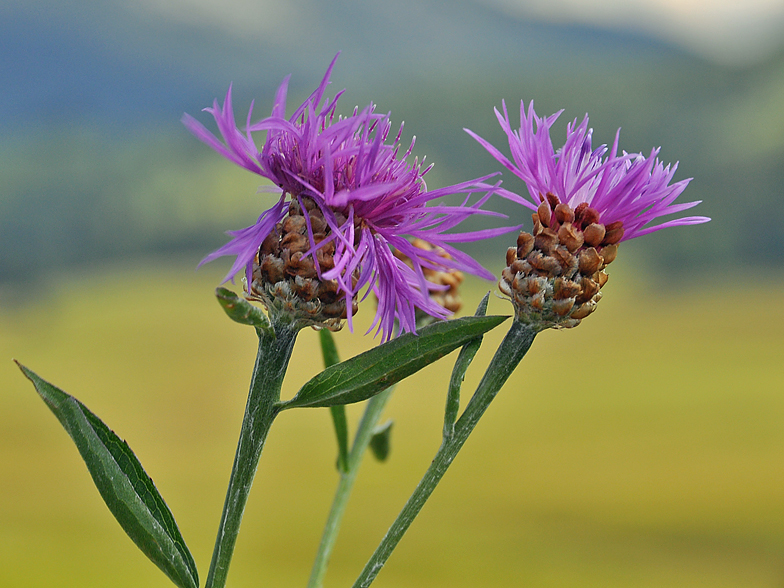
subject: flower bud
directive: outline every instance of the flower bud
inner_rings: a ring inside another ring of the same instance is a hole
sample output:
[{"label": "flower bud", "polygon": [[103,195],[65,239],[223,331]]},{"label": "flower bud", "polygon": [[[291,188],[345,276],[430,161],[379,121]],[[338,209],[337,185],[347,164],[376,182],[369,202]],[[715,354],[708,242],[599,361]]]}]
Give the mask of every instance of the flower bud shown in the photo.
[{"label": "flower bud", "polygon": [[[462,306],[462,302],[459,292],[459,287],[465,278],[462,272],[448,268],[438,269],[423,267],[422,269],[425,279],[437,287],[429,291],[430,298],[437,304],[451,313],[459,311]],[[437,255],[445,260],[451,259],[450,255],[443,249],[421,239],[414,239],[411,244],[415,247],[424,251],[435,251]],[[511,246],[507,251],[507,265],[511,266],[518,262],[517,257],[517,248]],[[412,267],[410,260],[400,252],[395,251],[394,255]],[[417,323],[421,324],[429,317],[423,312],[417,312]],[[433,316],[428,318],[433,321]]]}]

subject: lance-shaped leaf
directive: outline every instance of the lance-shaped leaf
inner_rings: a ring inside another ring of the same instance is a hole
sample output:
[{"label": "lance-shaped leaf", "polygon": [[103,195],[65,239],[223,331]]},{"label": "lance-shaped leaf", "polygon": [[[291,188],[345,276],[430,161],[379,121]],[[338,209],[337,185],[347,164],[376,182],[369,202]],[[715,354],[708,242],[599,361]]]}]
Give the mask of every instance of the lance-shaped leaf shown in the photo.
[{"label": "lance-shaped leaf", "polygon": [[[445,410],[444,428],[443,433],[445,438],[451,436],[454,430],[454,425],[456,421],[460,403],[460,392],[463,381],[468,368],[472,362],[482,343],[482,335],[465,344],[461,350],[456,361],[449,384],[449,388]],[[485,316],[486,314],[490,292],[488,292],[483,298],[478,306],[475,316]]]},{"label": "lance-shaped leaf", "polygon": [[479,317],[474,316],[447,321],[439,321],[419,330],[418,334],[408,333],[343,362],[327,368],[304,385],[293,399],[281,404],[281,409],[300,407],[321,407],[358,402],[368,399],[393,384],[405,378],[473,339],[496,327],[508,317],[499,316]]},{"label": "lance-shaped leaf", "polygon": [[152,561],[180,588],[198,588],[198,573],[193,559],[170,511],[130,447],[79,401],[41,378],[33,372],[17,362],[24,375],[32,382],[39,394],[72,438],[107,506],[128,535],[147,557]]},{"label": "lance-shaped leaf", "polygon": [[[344,473],[348,472],[348,457],[349,453],[348,444],[348,427],[345,406],[343,405],[330,406],[330,410],[333,421],[338,447],[338,452],[337,467],[340,472]],[[331,333],[328,329],[322,329],[319,333],[323,359],[325,368],[332,366],[340,362],[338,351]]]},{"label": "lance-shaped leaf", "polygon": [[271,331],[270,323],[267,317],[261,309],[253,305],[249,302],[239,297],[232,291],[219,286],[216,290],[216,296],[219,303],[227,315],[236,322],[252,326],[257,329]]}]

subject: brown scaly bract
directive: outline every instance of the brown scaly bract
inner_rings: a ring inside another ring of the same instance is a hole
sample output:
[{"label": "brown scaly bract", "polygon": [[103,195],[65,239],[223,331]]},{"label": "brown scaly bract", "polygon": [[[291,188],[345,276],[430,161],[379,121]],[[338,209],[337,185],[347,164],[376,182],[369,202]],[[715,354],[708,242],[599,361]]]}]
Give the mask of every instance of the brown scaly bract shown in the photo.
[{"label": "brown scaly bract", "polygon": [[517,247],[507,249],[507,266],[503,271],[499,286],[500,290],[512,299],[518,321],[537,326],[541,330],[552,327],[571,328],[594,311],[601,296],[601,289],[608,279],[605,269],[616,257],[619,242],[623,236],[623,225],[620,221],[604,225],[599,222],[599,214],[583,202],[574,209],[563,203],[552,193],[548,193],[532,216],[534,225],[533,234],[521,232],[517,240]]}]

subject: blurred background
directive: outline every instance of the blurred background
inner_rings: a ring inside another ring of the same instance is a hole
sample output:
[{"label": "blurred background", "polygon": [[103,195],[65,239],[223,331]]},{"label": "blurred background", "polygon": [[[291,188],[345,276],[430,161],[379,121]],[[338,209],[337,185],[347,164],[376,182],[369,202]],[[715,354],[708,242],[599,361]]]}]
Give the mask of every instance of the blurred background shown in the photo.
[{"label": "blurred background", "polygon": [[[553,134],[560,144],[568,121],[590,114],[595,143],[610,142],[621,126],[621,148],[634,153],[662,145],[661,159],[680,162],[676,179],[694,178],[681,200],[704,200],[694,213],[714,218],[708,225],[666,230],[623,245],[598,312],[575,331],[543,333],[377,581],[378,587],[499,586],[784,586],[784,310],[781,293],[784,285],[784,4],[779,0],[594,0],[511,0],[399,1],[139,0],[31,0],[0,3],[0,220],[0,586],[168,586],[168,580],[126,539],[101,502],[75,449],[10,360],[13,356],[86,403],[132,445],[173,510],[205,578],[256,347],[253,334],[225,319],[211,295],[230,263],[223,259],[195,272],[199,259],[225,242],[224,230],[249,226],[272,199],[256,192],[260,179],[222,159],[188,134],[179,121],[185,111],[208,123],[201,111],[232,84],[239,121],[253,99],[257,116],[267,115],[281,78],[292,73],[288,104],[297,105],[315,88],[331,58],[341,50],[329,94],[347,87],[339,113],[373,102],[405,126],[403,143],[417,135],[415,154],[435,164],[427,185],[439,187],[496,171],[499,165],[461,129],[470,128],[501,147],[505,143],[492,108],[533,100],[540,116],[565,108]],[[274,427],[254,489],[229,580],[232,586],[305,586],[336,478],[331,427],[326,410],[286,413]],[[386,412],[395,420],[391,461],[365,464],[325,585],[349,586],[438,448],[447,359],[402,384]],[[284,396],[315,374],[316,334],[303,330]],[[373,311],[364,307],[356,333],[340,332],[339,345],[345,357],[375,344],[362,335]],[[496,271],[501,268],[506,243],[498,238],[466,249]],[[499,200],[493,205],[516,223],[530,223],[529,213]],[[464,298],[471,308],[492,284],[469,281]],[[484,367],[501,333],[489,337],[474,371]],[[508,304],[494,298],[490,312],[509,313]],[[522,184],[506,175],[505,187],[522,192]]]}]

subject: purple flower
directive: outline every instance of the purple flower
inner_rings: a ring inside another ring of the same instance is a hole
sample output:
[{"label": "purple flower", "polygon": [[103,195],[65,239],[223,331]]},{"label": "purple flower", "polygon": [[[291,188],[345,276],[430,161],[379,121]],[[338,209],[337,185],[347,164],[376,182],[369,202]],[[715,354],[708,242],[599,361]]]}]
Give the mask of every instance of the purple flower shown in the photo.
[{"label": "purple flower", "polygon": [[578,125],[576,119],[567,126],[567,138],[563,147],[556,151],[550,139],[550,128],[562,111],[545,118],[540,118],[535,114],[532,101],[526,114],[523,102],[520,108],[521,125],[518,131],[512,128],[504,102],[503,115],[496,109],[496,115],[508,138],[513,162],[492,145],[471,131],[465,129],[503,165],[526,183],[530,199],[504,190],[497,190],[500,194],[535,211],[548,193],[555,195],[559,201],[575,209],[583,203],[598,212],[600,221],[605,225],[622,223],[622,240],[632,239],[666,227],[704,223],[711,219],[701,216],[680,217],[657,225],[650,225],[656,218],[681,212],[697,205],[699,201],[673,204],[691,180],[683,180],[670,185],[678,164],[664,166],[657,158],[660,149],[653,149],[648,157],[638,154],[618,154],[619,128],[611,149],[603,145],[592,151],[591,142],[592,129],[588,128],[588,116]]},{"label": "purple flower", "polygon": [[505,266],[498,287],[511,301],[515,309],[515,319],[537,329],[575,327],[595,310],[602,295],[601,290],[609,278],[605,270],[617,256],[619,242],[667,227],[708,222],[706,217],[682,217],[656,225],[649,224],[661,216],[677,213],[695,206],[698,202],[673,204],[690,180],[685,180],[669,185],[678,166],[665,166],[657,159],[658,149],[654,149],[647,158],[640,154],[618,154],[619,131],[610,150],[603,145],[593,151],[587,115],[579,126],[575,120],[567,126],[567,139],[563,147],[556,151],[551,143],[550,128],[561,112],[543,119],[536,116],[531,102],[527,115],[521,102],[519,130],[513,130],[504,103],[502,116],[496,109],[496,115],[508,138],[513,162],[484,139],[465,129],[502,164],[526,183],[530,199],[499,189],[499,194],[534,210],[532,233],[520,232],[515,247],[508,247]]},{"label": "purple flower", "polygon": [[[308,210],[307,199],[316,203],[327,226],[314,233],[310,214],[305,213],[308,249],[303,256],[313,258],[319,279],[336,281],[345,300],[350,325],[352,301],[364,288],[378,296],[378,310],[373,326],[388,339],[397,318],[403,331],[415,331],[415,308],[442,319],[450,313],[432,301],[428,291],[444,288],[426,280],[424,269],[456,269],[492,279],[492,275],[471,258],[458,250],[450,243],[473,241],[501,234],[511,229],[494,229],[464,233],[447,233],[472,214],[499,215],[480,209],[496,188],[483,184],[490,176],[428,192],[423,177],[431,167],[423,169],[418,160],[407,162],[414,143],[400,155],[401,128],[390,142],[390,116],[376,113],[373,103],[347,117],[336,117],[335,111],[340,92],[331,100],[323,100],[334,59],[319,86],[288,120],[285,116],[287,77],[276,94],[271,116],[254,123],[249,112],[244,132],[236,127],[231,104],[231,88],[222,107],[216,103],[205,110],[214,116],[223,142],[187,114],[182,121],[198,138],[236,164],[273,181],[282,190],[278,203],[262,214],[253,226],[229,233],[233,240],[205,258],[203,263],[224,255],[237,256],[226,281],[244,267],[249,285],[260,246],[286,216],[289,209],[287,199],[298,202],[300,210]],[[429,205],[432,200],[454,193],[467,194],[460,206]],[[421,239],[445,250],[451,258],[412,246],[410,239]],[[321,268],[318,262],[319,249],[330,248],[330,268]],[[478,189],[486,192],[475,204],[469,204],[470,191]],[[252,133],[267,132],[262,148],[258,149]],[[411,267],[393,255],[393,249],[410,259]]]}]

